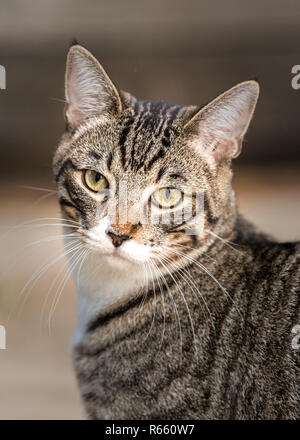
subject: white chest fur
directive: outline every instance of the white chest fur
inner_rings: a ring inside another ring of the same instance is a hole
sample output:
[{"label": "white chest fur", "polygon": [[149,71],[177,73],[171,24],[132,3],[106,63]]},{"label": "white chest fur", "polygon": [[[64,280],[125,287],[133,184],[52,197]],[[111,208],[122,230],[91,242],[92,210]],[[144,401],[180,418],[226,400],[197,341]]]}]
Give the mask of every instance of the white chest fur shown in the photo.
[{"label": "white chest fur", "polygon": [[146,285],[149,281],[147,274],[146,268],[139,264],[128,262],[129,263],[119,265],[115,262],[113,257],[102,256],[93,252],[91,252],[86,259],[78,273],[79,268],[73,272],[73,277],[78,293],[78,320],[76,328],[72,338],[72,346],[78,343],[82,337],[89,323],[101,312],[108,309],[115,304],[128,298],[134,295]]}]

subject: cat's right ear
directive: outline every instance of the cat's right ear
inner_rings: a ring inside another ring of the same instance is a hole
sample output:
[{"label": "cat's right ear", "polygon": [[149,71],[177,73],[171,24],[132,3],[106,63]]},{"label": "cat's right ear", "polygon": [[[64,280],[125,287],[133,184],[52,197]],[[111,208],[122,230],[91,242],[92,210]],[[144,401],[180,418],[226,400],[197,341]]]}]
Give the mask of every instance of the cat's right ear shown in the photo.
[{"label": "cat's right ear", "polygon": [[242,83],[238,84],[219,96],[193,116],[184,126],[184,130],[186,134],[191,142],[194,149],[201,154],[205,155],[207,159],[217,164],[225,160],[230,160],[235,157],[240,153],[243,139],[252,117],[255,108],[259,93],[259,86],[257,82],[253,80],[249,80]]},{"label": "cat's right ear", "polygon": [[75,129],[86,120],[95,116],[111,117],[120,113],[122,109],[122,104],[120,96],[116,88],[101,65],[92,54],[80,45],[75,45],[70,48],[67,58],[65,78],[65,95],[66,103],[65,114],[68,125],[71,129]]}]

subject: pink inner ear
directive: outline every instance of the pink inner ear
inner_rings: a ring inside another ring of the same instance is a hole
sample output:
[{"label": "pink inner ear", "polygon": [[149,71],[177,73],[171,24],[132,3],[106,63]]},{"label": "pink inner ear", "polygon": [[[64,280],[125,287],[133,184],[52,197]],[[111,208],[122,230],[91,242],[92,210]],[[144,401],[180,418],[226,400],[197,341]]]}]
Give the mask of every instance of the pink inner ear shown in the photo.
[{"label": "pink inner ear", "polygon": [[83,114],[80,110],[79,108],[75,108],[69,104],[67,108],[66,113],[67,119],[72,126],[75,127],[76,127],[81,124],[84,120],[85,119]]},{"label": "pink inner ear", "polygon": [[226,159],[237,157],[241,151],[242,139],[234,139],[230,139],[224,140],[224,142],[216,144],[212,152],[215,160],[217,162],[219,162]]}]

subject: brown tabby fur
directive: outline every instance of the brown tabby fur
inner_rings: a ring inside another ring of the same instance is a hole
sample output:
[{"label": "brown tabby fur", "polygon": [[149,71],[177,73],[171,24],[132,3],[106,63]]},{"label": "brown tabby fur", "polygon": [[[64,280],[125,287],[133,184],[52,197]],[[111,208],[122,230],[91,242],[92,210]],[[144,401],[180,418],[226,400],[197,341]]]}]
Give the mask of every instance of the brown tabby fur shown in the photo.
[{"label": "brown tabby fur", "polygon": [[[180,250],[183,255],[169,253],[169,273],[142,291],[133,292],[130,298],[99,311],[88,324],[82,338],[73,348],[74,365],[87,417],[96,419],[300,419],[300,350],[292,348],[293,327],[300,323],[299,301],[300,243],[278,243],[257,231],[238,214],[231,182],[231,157],[217,157],[217,166],[213,166],[202,156],[198,158],[189,141],[195,134],[199,108],[174,106],[164,103],[137,101],[129,95],[115,90],[107,77],[101,77],[106,86],[103,95],[104,102],[111,95],[104,112],[96,110],[85,119],[97,122],[96,117],[104,115],[106,119],[80,132],[86,121],[76,126],[67,108],[68,128],[55,155],[54,167],[64,219],[80,222],[82,232],[92,227],[97,223],[97,202],[76,182],[75,174],[83,168],[106,170],[117,180],[125,177],[133,187],[143,188],[167,174],[179,174],[194,185],[205,190],[205,236],[186,235],[184,230],[172,233],[159,225],[140,225],[135,229],[134,238],[137,242],[146,242],[159,252],[161,242]],[[87,52],[76,46],[73,52],[82,50],[86,57]],[[89,58],[90,69],[95,59]]]}]

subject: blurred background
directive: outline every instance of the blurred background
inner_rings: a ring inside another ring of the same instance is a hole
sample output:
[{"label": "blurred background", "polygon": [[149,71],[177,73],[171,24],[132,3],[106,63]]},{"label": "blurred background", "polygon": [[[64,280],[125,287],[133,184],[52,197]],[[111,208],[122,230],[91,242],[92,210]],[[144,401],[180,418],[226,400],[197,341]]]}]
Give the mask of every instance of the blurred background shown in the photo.
[{"label": "blurred background", "polygon": [[[62,102],[65,58],[71,39],[76,38],[97,56],[118,86],[143,99],[164,100],[178,104],[203,104],[239,81],[259,76],[261,96],[240,157],[234,163],[235,176],[234,181],[241,211],[260,228],[271,233],[281,241],[300,239],[299,217],[300,213],[300,125],[299,121],[300,91],[291,88],[292,67],[300,63],[300,2],[288,0],[217,1],[213,0],[115,0],[111,1],[47,0],[0,0],[0,63],[7,69],[6,89],[0,91],[0,324],[7,326],[7,350],[0,350],[0,419],[77,419],[83,417],[72,369],[68,343],[76,318],[76,293],[71,281],[67,280],[67,269],[62,254],[59,226],[55,226],[56,220],[42,220],[43,226],[31,224],[16,226],[35,219],[60,217],[56,203],[51,168],[52,155],[64,127]],[[56,257],[58,262],[47,269],[47,263]],[[60,300],[53,311],[58,295]],[[32,285],[38,273],[40,278]],[[33,281],[26,285],[31,276]]]}]

